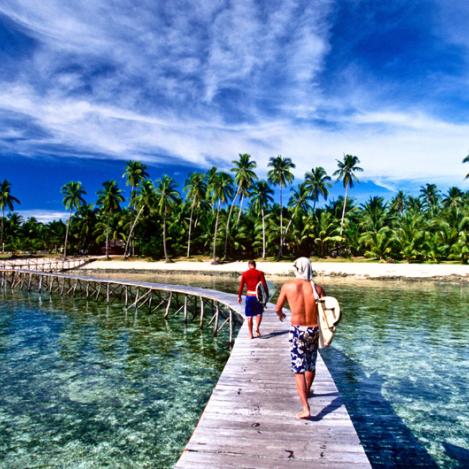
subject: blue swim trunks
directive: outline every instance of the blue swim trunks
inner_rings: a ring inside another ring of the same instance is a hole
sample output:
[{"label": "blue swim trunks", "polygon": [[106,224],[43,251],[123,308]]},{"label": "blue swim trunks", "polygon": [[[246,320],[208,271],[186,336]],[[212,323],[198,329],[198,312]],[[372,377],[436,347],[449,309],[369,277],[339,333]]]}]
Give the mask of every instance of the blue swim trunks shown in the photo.
[{"label": "blue swim trunks", "polygon": [[289,340],[291,348],[291,368],[294,373],[303,373],[307,371],[315,371],[318,351],[319,327],[291,326],[289,332]]},{"label": "blue swim trunks", "polygon": [[251,317],[256,316],[260,314],[263,314],[263,307],[261,303],[259,302],[255,296],[246,296],[245,299],[246,303],[245,304],[245,314],[247,317]]}]

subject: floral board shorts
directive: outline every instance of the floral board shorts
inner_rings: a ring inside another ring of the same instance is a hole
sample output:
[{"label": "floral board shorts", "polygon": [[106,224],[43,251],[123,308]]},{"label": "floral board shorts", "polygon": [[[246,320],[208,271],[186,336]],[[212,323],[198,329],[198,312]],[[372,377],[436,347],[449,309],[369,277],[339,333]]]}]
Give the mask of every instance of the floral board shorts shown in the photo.
[{"label": "floral board shorts", "polygon": [[315,371],[318,351],[319,327],[291,326],[289,332],[289,340],[291,348],[291,368],[294,373],[303,373],[307,371]]}]

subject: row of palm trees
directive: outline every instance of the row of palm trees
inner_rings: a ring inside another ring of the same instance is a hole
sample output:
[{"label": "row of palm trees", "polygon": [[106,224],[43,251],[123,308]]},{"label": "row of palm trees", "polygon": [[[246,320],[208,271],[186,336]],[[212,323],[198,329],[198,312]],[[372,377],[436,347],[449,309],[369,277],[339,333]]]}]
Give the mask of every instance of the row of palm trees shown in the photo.
[{"label": "row of palm trees", "polygon": [[[195,172],[188,176],[181,195],[173,178],[165,175],[153,184],[149,177],[148,168],[141,162],[131,161],[127,163],[123,176],[130,189],[129,204],[123,209],[124,196],[116,181],[106,181],[98,193],[95,207],[86,203],[86,191],[80,182],[72,181],[62,187],[63,202],[68,214],[66,223],[54,222],[41,226],[33,218],[24,223],[17,214],[12,213],[5,219],[5,209],[12,211],[19,200],[11,194],[11,184],[6,180],[1,184],[0,206],[2,210],[1,241],[3,251],[5,226],[11,250],[29,246],[36,249],[63,250],[64,257],[70,252],[97,252],[103,242],[108,256],[110,241],[125,241],[124,253],[126,257],[136,254],[164,257],[168,262],[171,255],[211,254],[212,259],[254,256],[279,258],[299,254],[324,256],[331,255],[363,255],[384,260],[437,261],[452,259],[467,263],[468,194],[453,186],[444,196],[433,183],[422,186],[419,197],[413,197],[400,192],[387,204],[382,197],[372,197],[359,207],[349,198],[349,191],[358,181],[356,174],[362,170],[358,156],[348,155],[337,161],[337,169],[332,175],[344,185],[344,196],[327,203],[332,180],[323,167],[317,167],[306,173],[302,182],[292,188],[294,164],[291,159],[279,155],[268,160],[267,180],[259,180],[256,174],[257,164],[249,154],[239,154],[229,173],[212,168],[206,172]],[[274,187],[278,187],[278,202],[274,202]],[[325,207],[317,208],[319,200],[324,199]],[[289,188],[289,199],[285,205],[285,191]],[[469,162],[469,155],[462,161]]]}]

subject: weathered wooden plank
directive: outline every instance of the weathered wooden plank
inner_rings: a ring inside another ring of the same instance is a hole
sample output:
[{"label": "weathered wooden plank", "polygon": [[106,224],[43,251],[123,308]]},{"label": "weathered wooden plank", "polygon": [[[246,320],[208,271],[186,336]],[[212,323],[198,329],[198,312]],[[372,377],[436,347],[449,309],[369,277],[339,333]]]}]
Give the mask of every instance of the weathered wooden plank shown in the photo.
[{"label": "weathered wooden plank", "polygon": [[287,450],[281,459],[276,459],[272,457],[263,457],[255,455],[233,454],[225,452],[215,453],[192,451],[185,451],[183,457],[187,464],[183,467],[178,463],[177,467],[200,468],[221,468],[278,469],[297,469],[316,468],[339,469],[362,469],[371,468],[368,462],[334,462],[323,460],[320,455],[311,455],[311,459],[307,460],[299,460]]}]

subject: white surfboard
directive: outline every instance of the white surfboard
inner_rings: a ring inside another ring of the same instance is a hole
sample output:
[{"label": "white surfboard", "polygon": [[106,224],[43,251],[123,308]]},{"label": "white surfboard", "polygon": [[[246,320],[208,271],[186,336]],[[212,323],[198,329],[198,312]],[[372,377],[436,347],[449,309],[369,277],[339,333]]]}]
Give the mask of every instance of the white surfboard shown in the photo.
[{"label": "white surfboard", "polygon": [[330,296],[326,296],[319,299],[318,304],[319,327],[320,331],[319,340],[319,347],[321,348],[328,347],[332,342],[336,329],[336,327],[341,318],[340,306],[336,298]]},{"label": "white surfboard", "polygon": [[258,283],[256,287],[256,296],[258,301],[262,304],[264,308],[268,302],[269,298],[269,296],[262,282],[258,282]]}]

